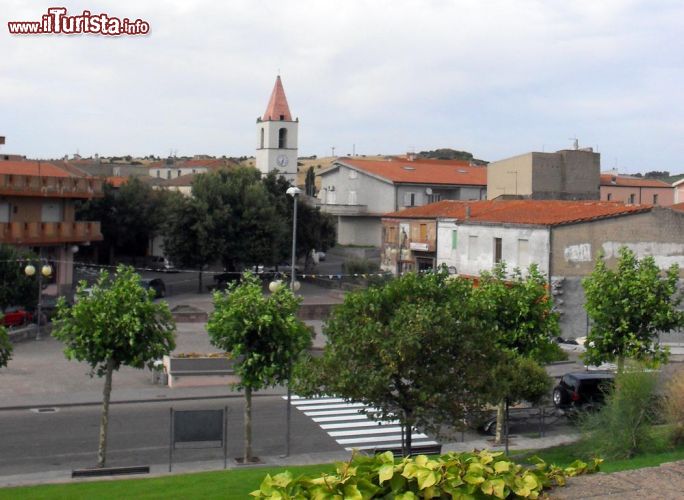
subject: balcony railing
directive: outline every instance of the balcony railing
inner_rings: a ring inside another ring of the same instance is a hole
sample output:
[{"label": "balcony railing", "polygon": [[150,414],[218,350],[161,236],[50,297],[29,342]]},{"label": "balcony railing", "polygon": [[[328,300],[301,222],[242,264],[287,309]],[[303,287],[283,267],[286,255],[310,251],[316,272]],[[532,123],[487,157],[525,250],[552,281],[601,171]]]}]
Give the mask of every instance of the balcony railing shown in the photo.
[{"label": "balcony railing", "polygon": [[99,222],[79,221],[77,222],[20,222],[0,223],[0,243],[15,244],[50,244],[95,241],[103,240]]},{"label": "balcony railing", "polygon": [[77,198],[89,198],[103,195],[103,180],[98,178],[58,177],[9,174],[0,174],[0,195],[54,197]]},{"label": "balcony railing", "polygon": [[319,204],[320,208],[322,212],[328,213],[332,215],[368,215],[368,209],[367,205],[363,205],[335,204]]}]

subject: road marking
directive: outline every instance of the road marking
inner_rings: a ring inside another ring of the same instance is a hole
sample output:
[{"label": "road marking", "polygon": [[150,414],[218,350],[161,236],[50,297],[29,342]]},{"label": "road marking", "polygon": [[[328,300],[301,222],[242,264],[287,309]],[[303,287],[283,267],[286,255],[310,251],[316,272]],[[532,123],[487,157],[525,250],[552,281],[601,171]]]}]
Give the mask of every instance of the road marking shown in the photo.
[{"label": "road marking", "polygon": [[[402,428],[399,420],[387,420],[373,421],[368,414],[379,413],[377,408],[369,407],[362,403],[349,402],[341,398],[325,398],[315,399],[300,397],[293,394],[291,404],[320,426],[325,432],[346,450],[358,449],[362,450],[385,449],[389,448],[394,449],[401,448]],[[413,446],[434,446],[439,444],[413,428],[412,440]]]}]

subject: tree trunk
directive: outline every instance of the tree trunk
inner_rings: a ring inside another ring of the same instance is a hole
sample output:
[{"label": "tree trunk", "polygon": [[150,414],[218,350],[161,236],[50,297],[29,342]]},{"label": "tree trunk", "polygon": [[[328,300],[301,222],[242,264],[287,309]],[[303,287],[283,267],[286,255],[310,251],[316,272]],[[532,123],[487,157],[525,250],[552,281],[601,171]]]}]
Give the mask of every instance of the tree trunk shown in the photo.
[{"label": "tree trunk", "polygon": [[252,420],[251,415],[252,393],[251,388],[245,386],[244,393],[245,397],[244,420],[244,443],[243,464],[250,464],[252,457]]},{"label": "tree trunk", "polygon": [[408,421],[406,423],[405,439],[406,445],[406,456],[410,456],[412,453],[412,422]]},{"label": "tree trunk", "polygon": [[99,442],[98,453],[98,467],[105,467],[106,457],[107,438],[108,418],[109,407],[112,385],[112,378],[114,366],[114,360],[110,358],[107,361],[105,379],[105,383],[103,393],[103,403],[101,417]]},{"label": "tree trunk", "polygon": [[505,407],[504,400],[501,400],[497,406],[496,428],[495,435],[495,439],[494,443],[500,445],[503,441],[502,435],[503,433],[503,426],[505,414]]},{"label": "tree trunk", "polygon": [[201,267],[199,270],[198,277],[198,294],[201,294],[203,290],[203,281],[202,279],[203,275]]}]

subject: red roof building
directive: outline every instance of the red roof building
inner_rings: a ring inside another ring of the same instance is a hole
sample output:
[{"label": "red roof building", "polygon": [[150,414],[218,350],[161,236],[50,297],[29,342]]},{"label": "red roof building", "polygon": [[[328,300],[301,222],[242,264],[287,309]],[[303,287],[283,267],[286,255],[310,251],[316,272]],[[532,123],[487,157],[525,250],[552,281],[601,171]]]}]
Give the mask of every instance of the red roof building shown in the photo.
[{"label": "red roof building", "polygon": [[600,176],[601,181],[600,186],[600,190],[601,200],[610,201],[617,201],[632,204],[650,204],[662,206],[671,206],[674,202],[675,194],[675,190],[673,186],[663,181],[658,180],[627,176],[609,173],[605,173]]}]

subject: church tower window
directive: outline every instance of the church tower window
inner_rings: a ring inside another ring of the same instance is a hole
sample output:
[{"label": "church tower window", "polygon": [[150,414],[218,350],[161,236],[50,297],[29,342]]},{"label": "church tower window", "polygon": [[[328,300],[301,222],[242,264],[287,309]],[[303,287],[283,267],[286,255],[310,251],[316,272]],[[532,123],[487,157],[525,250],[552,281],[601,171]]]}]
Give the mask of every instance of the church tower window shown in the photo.
[{"label": "church tower window", "polygon": [[283,149],[287,148],[287,129],[285,128],[280,128],[279,131],[279,143],[278,147],[279,149]]}]

